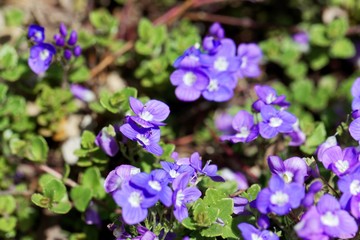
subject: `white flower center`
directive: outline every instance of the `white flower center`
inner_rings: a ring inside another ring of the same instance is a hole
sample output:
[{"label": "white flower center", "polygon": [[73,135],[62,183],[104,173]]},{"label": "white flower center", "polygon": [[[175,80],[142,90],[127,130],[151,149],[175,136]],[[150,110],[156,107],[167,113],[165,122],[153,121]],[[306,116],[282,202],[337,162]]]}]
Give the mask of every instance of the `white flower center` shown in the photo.
[{"label": "white flower center", "polygon": [[131,176],[136,174],[139,173],[140,173],[140,169],[138,168],[134,168],[136,167],[132,168],[131,167],[130,174]]},{"label": "white flower center", "polygon": [[270,200],[271,203],[275,205],[280,206],[280,207],[288,203],[289,199],[289,196],[287,194],[280,191],[276,191],[278,192],[275,192],[275,194],[272,194]]},{"label": "white flower center", "polygon": [[276,100],[276,96],[274,94],[271,94],[267,95],[266,99],[266,103],[269,104],[270,104],[274,101]]},{"label": "white flower center", "polygon": [[339,220],[338,216],[329,211],[327,212],[323,215],[322,215],[320,219],[321,219],[322,224],[326,225],[327,226],[334,227],[339,225]]},{"label": "white flower center", "polygon": [[350,185],[350,193],[353,195],[358,195],[360,192],[360,181],[356,179],[357,180],[353,180]]},{"label": "white flower center", "polygon": [[157,191],[160,191],[162,189],[160,183],[157,181],[149,181],[149,183],[148,183],[151,188]]},{"label": "white flower center", "polygon": [[179,207],[181,206],[183,201],[185,197],[185,196],[182,191],[183,190],[179,190],[177,193],[176,198],[175,205]]},{"label": "white flower center", "polygon": [[43,61],[47,59],[49,57],[50,53],[47,49],[45,49],[41,51],[40,54],[40,59]]},{"label": "white flower center", "polygon": [[195,74],[191,72],[187,72],[183,77],[183,79],[182,79],[185,85],[188,86],[192,86],[196,80],[197,78]]},{"label": "white flower center", "polygon": [[171,178],[175,178],[179,175],[180,175],[176,170],[172,169],[169,171],[169,176],[170,174]]},{"label": "white flower center", "polygon": [[41,39],[42,37],[42,33],[39,31],[38,30],[35,34],[35,38],[37,39]]},{"label": "white flower center", "polygon": [[226,71],[229,65],[229,63],[226,59],[225,57],[218,57],[214,63],[213,67],[218,71]]},{"label": "white flower center", "polygon": [[269,125],[274,128],[277,127],[279,127],[283,122],[283,120],[277,117],[273,117],[269,119],[271,120],[270,121]]},{"label": "white flower center", "polygon": [[141,134],[137,134],[136,137],[137,139],[141,141],[145,146],[146,144],[146,146],[150,144],[150,141],[146,136]]},{"label": "white flower center", "polygon": [[335,167],[339,170],[340,173],[344,173],[347,169],[348,171],[349,166],[349,162],[345,160],[339,160],[335,163]]},{"label": "white flower center", "polygon": [[282,177],[286,183],[288,183],[292,182],[292,181],[294,174],[291,172],[287,171],[283,173],[282,176]]},{"label": "white flower center", "polygon": [[264,239],[260,236],[254,233],[252,233],[251,236],[251,240],[262,240]]},{"label": "white flower center", "polygon": [[132,207],[139,207],[142,201],[142,197],[140,193],[138,192],[132,192],[129,197],[128,200],[128,201]]},{"label": "white flower center", "polygon": [[142,111],[139,115],[140,118],[146,121],[152,121],[153,117],[154,117],[150,112],[146,111]]},{"label": "white flower center", "polygon": [[247,62],[248,58],[246,57],[242,57],[241,59],[241,63],[240,68],[246,68],[247,64],[248,60]]},{"label": "white flower center", "polygon": [[239,138],[247,138],[249,136],[250,132],[248,128],[246,127],[241,127],[240,130],[240,132],[236,134],[236,137]]},{"label": "white flower center", "polygon": [[218,85],[218,81],[215,79],[211,79],[208,86],[207,87],[208,91],[213,92],[213,91],[217,91],[219,87]]}]

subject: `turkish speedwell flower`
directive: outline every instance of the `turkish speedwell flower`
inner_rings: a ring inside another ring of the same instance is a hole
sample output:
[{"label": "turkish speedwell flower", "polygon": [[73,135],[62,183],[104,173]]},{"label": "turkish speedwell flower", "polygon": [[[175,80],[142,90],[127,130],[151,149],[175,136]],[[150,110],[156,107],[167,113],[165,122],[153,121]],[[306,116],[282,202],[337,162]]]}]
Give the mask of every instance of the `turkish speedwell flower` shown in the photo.
[{"label": "turkish speedwell flower", "polygon": [[52,45],[48,43],[42,43],[42,42],[35,45],[30,48],[30,55],[28,60],[28,64],[34,73],[39,74],[39,75],[45,72],[49,67],[52,61],[53,57],[56,53],[56,50],[53,45]]},{"label": "turkish speedwell flower", "polygon": [[238,226],[244,239],[245,240],[259,240],[263,239],[270,240],[278,240],[279,238],[277,235],[270,231],[266,230],[262,230],[262,231],[256,228],[252,225],[247,223],[240,223]]},{"label": "turkish speedwell flower", "polygon": [[37,43],[41,43],[44,42],[45,38],[45,29],[41,26],[33,24],[29,26],[28,33],[28,38],[33,41]]},{"label": "turkish speedwell flower", "polygon": [[288,159],[284,161],[279,157],[277,156],[269,156],[267,160],[268,160],[268,164],[271,172],[283,178],[283,180],[287,183],[296,182],[300,184],[303,184],[308,174],[307,171],[307,167],[308,169],[306,162],[301,158],[297,157],[293,157]]},{"label": "turkish speedwell flower", "polygon": [[116,155],[119,150],[119,147],[116,138],[116,133],[114,127],[111,125],[108,126],[103,128],[102,129],[97,136],[95,140],[95,144],[103,150],[107,155],[112,157]]}]

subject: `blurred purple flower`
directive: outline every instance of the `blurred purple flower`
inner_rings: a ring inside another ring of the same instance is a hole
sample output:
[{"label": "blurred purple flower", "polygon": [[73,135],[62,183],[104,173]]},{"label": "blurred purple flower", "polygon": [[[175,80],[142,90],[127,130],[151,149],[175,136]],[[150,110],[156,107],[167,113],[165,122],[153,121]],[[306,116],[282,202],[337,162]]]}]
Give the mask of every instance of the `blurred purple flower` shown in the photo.
[{"label": "blurred purple flower", "polygon": [[349,174],[341,177],[338,182],[338,187],[342,193],[340,200],[341,207],[346,210],[350,211],[355,218],[360,219],[360,208],[359,210],[360,202],[360,167],[359,167]]},{"label": "blurred purple flower", "polygon": [[112,157],[116,155],[119,150],[119,147],[116,138],[116,133],[114,127],[111,125],[108,126],[103,128],[102,129],[98,134],[95,140],[95,144],[99,147],[108,155]]},{"label": "blurred purple flower", "polygon": [[55,34],[53,38],[55,42],[55,46],[56,45],[60,47],[63,47],[65,45],[65,41],[64,37],[59,34]]},{"label": "blurred purple flower", "polygon": [[317,157],[320,162],[322,162],[324,152],[329,148],[335,146],[337,146],[337,141],[335,136],[331,136],[327,138],[325,142],[320,145],[319,146],[317,149]]},{"label": "blurred purple flower", "polygon": [[73,53],[75,57],[79,57],[81,55],[82,51],[81,47],[78,45],[76,45],[73,50]]},{"label": "blurred purple flower", "polygon": [[220,172],[220,176],[224,178],[227,181],[236,181],[238,186],[238,190],[244,190],[248,188],[249,186],[248,182],[245,176],[245,175],[240,172],[234,172],[231,170],[227,168],[223,168]]},{"label": "blurred purple flower", "polygon": [[65,38],[67,35],[67,29],[65,24],[64,23],[60,23],[59,30],[60,34]]},{"label": "blurred purple flower", "polygon": [[248,200],[246,198],[240,197],[235,197],[233,198],[234,206],[233,213],[237,215],[244,213],[247,205],[248,204]]},{"label": "blurred purple flower", "polygon": [[42,43],[45,39],[45,29],[41,26],[33,24],[29,26],[28,31],[28,35],[27,35],[29,39],[30,39],[36,43]]},{"label": "blurred purple flower", "polygon": [[262,52],[258,45],[253,43],[248,43],[250,44],[240,44],[238,47],[237,51],[237,55],[240,59],[240,65],[238,70],[237,68],[236,76],[240,78],[248,77],[252,78],[259,77],[261,74],[261,70],[259,66],[260,62],[262,58]]},{"label": "blurred purple flower", "polygon": [[360,144],[360,118],[357,118],[351,122],[349,126],[349,130],[350,134],[354,140],[358,141]]},{"label": "blurred purple flower", "polygon": [[178,176],[183,173],[187,173],[191,176],[193,176],[195,171],[190,165],[177,165],[179,164],[163,161],[160,162],[160,163],[163,168],[168,174],[170,182],[171,182]]},{"label": "blurred purple flower", "polygon": [[220,112],[215,115],[215,124],[216,128],[224,134],[227,135],[232,135],[236,133],[232,126],[233,116],[226,112]]},{"label": "blurred purple flower", "polygon": [[194,69],[201,67],[200,56],[201,53],[199,49],[193,46],[189,48],[183,53],[183,54],[176,59],[173,65],[175,68]]},{"label": "blurred purple flower", "polygon": [[221,72],[219,73],[207,73],[210,78],[210,80],[208,86],[203,90],[202,95],[204,98],[210,101],[221,102],[227,101],[231,99],[232,98],[234,93],[234,89],[237,83],[237,81],[230,73],[226,72]]},{"label": "blurred purple flower", "polygon": [[89,225],[98,225],[96,226],[101,227],[101,219],[96,206],[93,202],[90,202],[90,203],[85,212],[85,223]]},{"label": "blurred purple flower", "polygon": [[317,192],[318,192],[322,189],[323,185],[321,181],[315,181],[313,182],[312,182],[303,200],[302,201],[301,205],[302,205],[307,208],[311,207],[314,203],[314,199]]},{"label": "blurred purple flower", "polygon": [[202,169],[202,161],[200,156],[198,152],[196,152],[192,154],[190,158],[190,164],[197,172],[205,175],[209,177],[214,181],[219,182],[223,182],[225,181],[222,177],[217,174],[218,167],[214,164],[210,164],[211,160],[207,161],[204,167]]},{"label": "blurred purple flower", "polygon": [[309,50],[309,36],[307,32],[301,31],[303,32],[299,32],[293,35],[293,37],[292,37],[294,41],[295,42],[297,43],[301,52],[308,52]]},{"label": "blurred purple flower", "polygon": [[30,50],[30,55],[28,60],[28,64],[34,73],[39,74],[37,75],[44,73],[49,67],[51,63],[53,57],[56,53],[56,50],[53,45],[46,43],[39,43],[39,44],[32,46]]},{"label": "blurred purple flower", "polygon": [[139,224],[136,228],[138,232],[141,235],[134,238],[131,239],[133,240],[156,240],[160,239],[156,236],[156,234],[152,232],[145,227],[140,225]]},{"label": "blurred purple flower", "polygon": [[288,213],[292,210],[300,206],[300,201],[304,198],[305,194],[304,187],[296,182],[289,183],[285,183],[281,177],[277,175],[273,175],[270,180],[268,188],[261,190],[257,197],[256,202],[256,207],[261,213],[266,214],[272,212],[278,215],[284,215]]},{"label": "blurred purple flower", "polygon": [[94,101],[96,97],[94,93],[92,91],[85,87],[78,84],[71,84],[70,86],[70,90],[74,96],[75,97],[85,102],[90,102]]},{"label": "blurred purple flower", "polygon": [[289,133],[285,133],[284,135],[289,136],[291,140],[290,141],[288,145],[291,146],[300,146],[305,143],[306,139],[306,135],[304,133],[300,128],[299,123],[299,121],[295,121],[297,122],[293,124],[293,131]]},{"label": "blurred purple flower", "polygon": [[226,136],[222,136],[219,138],[223,141],[225,140],[229,140],[234,143],[243,142],[250,142],[257,138],[259,134],[259,128],[257,124],[254,124],[253,115],[248,112],[245,110],[240,110],[235,116],[232,121],[232,126],[236,133],[235,135]]},{"label": "blurred purple flower", "polygon": [[225,33],[223,28],[222,27],[220,23],[216,22],[214,23],[210,26],[209,31],[210,35],[211,35],[219,39],[221,39],[225,37]]},{"label": "blurred purple flower", "polygon": [[272,105],[266,105],[262,107],[260,112],[263,120],[259,124],[259,129],[260,135],[264,138],[269,139],[274,137],[279,133],[289,133],[293,131],[293,124],[296,123],[297,119],[295,116],[285,111],[280,111],[275,109]]},{"label": "blurred purple flower", "polygon": [[247,223],[240,223],[238,226],[239,230],[240,229],[242,236],[244,240],[258,240],[262,239],[271,240],[278,240],[279,238],[277,235],[270,231],[266,230],[264,230],[262,231],[256,228],[252,225]]},{"label": "blurred purple flower", "polygon": [[73,44],[74,46],[77,42],[77,37],[78,39],[77,32],[74,30],[71,31],[71,32],[67,43],[72,46]]}]

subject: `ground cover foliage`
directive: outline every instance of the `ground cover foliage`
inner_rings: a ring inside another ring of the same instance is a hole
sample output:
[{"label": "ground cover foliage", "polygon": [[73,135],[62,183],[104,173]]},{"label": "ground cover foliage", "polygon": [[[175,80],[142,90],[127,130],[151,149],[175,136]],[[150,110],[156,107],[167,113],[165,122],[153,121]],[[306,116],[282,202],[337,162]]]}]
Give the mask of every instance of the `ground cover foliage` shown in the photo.
[{"label": "ground cover foliage", "polygon": [[162,0],[158,1],[108,0],[16,1],[4,0],[0,5],[0,239],[9,239],[258,239],[357,239],[360,214],[359,142],[360,138],[360,3],[356,0],[292,0],[286,1],[264,0]]}]

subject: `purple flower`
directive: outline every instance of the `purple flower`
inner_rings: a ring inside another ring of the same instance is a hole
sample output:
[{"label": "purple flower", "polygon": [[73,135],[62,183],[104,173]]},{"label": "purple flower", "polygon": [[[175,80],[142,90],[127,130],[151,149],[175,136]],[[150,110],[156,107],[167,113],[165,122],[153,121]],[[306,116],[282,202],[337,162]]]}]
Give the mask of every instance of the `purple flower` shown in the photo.
[{"label": "purple flower", "polygon": [[317,149],[317,157],[319,161],[322,161],[323,155],[326,150],[331,147],[336,146],[337,146],[337,141],[335,136],[331,136],[327,138],[325,142],[320,145]]},{"label": "purple flower", "polygon": [[229,140],[233,142],[233,143],[244,142],[250,142],[257,138],[257,137],[259,133],[259,129],[257,124],[254,124],[253,116],[248,112],[244,110],[242,110],[237,113],[233,119],[232,124],[233,129],[237,131],[235,135],[225,136],[221,136],[220,140]]},{"label": "purple flower", "polygon": [[360,142],[360,118],[357,118],[351,122],[349,128],[350,135],[351,135],[353,139],[359,142]]},{"label": "purple flower", "polygon": [[148,212],[148,208],[154,206],[157,201],[156,197],[149,196],[145,195],[143,191],[137,189],[132,187],[128,184],[123,184],[121,189],[113,192],[113,197],[117,205],[122,206],[122,216],[125,223],[131,225],[139,223],[143,221],[147,216]]},{"label": "purple flower", "polygon": [[82,51],[81,47],[78,45],[76,45],[73,50],[73,53],[75,57],[79,57],[81,55]]},{"label": "purple flower", "polygon": [[108,126],[103,128],[102,129],[98,134],[95,140],[95,144],[99,147],[108,155],[112,157],[116,155],[119,150],[119,147],[116,138],[116,133],[114,127],[111,125]]},{"label": "purple flower", "polygon": [[37,43],[42,43],[44,41],[45,37],[45,29],[41,26],[33,24],[29,26],[28,31],[28,38]]},{"label": "purple flower", "polygon": [[97,206],[92,202],[91,201],[85,212],[85,223],[89,225],[98,225],[96,226],[101,227],[101,220],[100,216],[98,212]]},{"label": "purple flower", "polygon": [[267,105],[266,105],[262,107],[260,112],[262,117],[263,121],[259,123],[259,125],[260,135],[264,138],[269,139],[275,137],[279,132],[282,133],[289,133],[293,131],[293,124],[296,123],[297,119],[295,116],[285,111],[280,111],[276,110],[273,106]]},{"label": "purple flower", "polygon": [[270,240],[278,240],[279,238],[277,235],[270,231],[266,230],[264,230],[262,231],[256,228],[252,225],[247,223],[240,223],[238,226],[242,234],[242,236],[244,239],[245,240],[259,240],[263,239]]},{"label": "purple flower", "polygon": [[252,106],[255,111],[260,112],[262,107],[265,105],[277,105],[285,108],[291,105],[289,103],[285,101],[285,95],[278,96],[276,92],[272,87],[264,85],[265,86],[257,85],[254,88],[256,93],[259,98],[258,100],[254,102]]},{"label": "purple flower", "polygon": [[217,51],[219,46],[221,46],[221,41],[211,36],[208,36],[203,39],[202,45],[205,51],[208,51],[209,54],[212,55],[216,54]]},{"label": "purple flower", "polygon": [[236,75],[241,78],[247,77],[251,77],[252,78],[257,77],[261,75],[261,70],[259,66],[259,64],[262,58],[262,52],[258,45],[253,43],[248,43],[250,44],[240,44],[238,47],[237,51],[237,55],[240,59],[240,65],[239,69],[237,69]]},{"label": "purple flower", "polygon": [[169,162],[161,161],[160,163],[163,168],[168,174],[169,179],[171,182],[182,173],[187,173],[191,176],[193,176],[195,171],[190,165],[177,165],[179,164]]},{"label": "purple flower", "polygon": [[201,53],[199,49],[195,47],[190,47],[190,48],[186,50],[183,54],[176,59],[173,65],[176,69],[177,68],[194,69],[200,67],[201,67],[200,56]]},{"label": "purple flower", "polygon": [[131,178],[130,183],[133,186],[140,189],[148,194],[148,195],[156,197],[156,199],[161,201],[165,206],[170,207],[170,206],[172,202],[172,192],[171,188],[167,185],[169,181],[168,180],[168,176],[167,172],[161,169],[155,169],[157,170],[153,170],[150,174],[145,173],[141,173],[137,174]]},{"label": "purple flower", "polygon": [[136,125],[137,124],[130,119],[129,118],[128,123],[126,123],[120,127],[120,131],[128,138],[133,141],[137,141],[139,145],[140,145],[148,151],[154,154],[159,156],[163,154],[163,150],[158,143],[159,143],[160,139],[160,130],[158,127],[150,128],[141,128]]},{"label": "purple flower", "polygon": [[157,235],[146,228],[146,227],[140,225],[136,227],[138,232],[141,235],[134,238],[131,239],[133,240],[156,240],[160,239],[156,236]]},{"label": "purple flower", "polygon": [[245,212],[246,207],[248,203],[248,200],[246,198],[240,197],[235,197],[233,198],[234,206],[233,213],[237,215]]},{"label": "purple flower", "polygon": [[46,43],[40,43],[38,44],[33,46],[30,50],[30,55],[28,60],[28,64],[32,71],[36,73],[37,74],[41,74],[45,72],[49,67],[51,63],[53,57],[56,53],[56,51],[53,45]]},{"label": "purple flower", "polygon": [[53,38],[55,42],[55,46],[56,45],[60,47],[63,47],[65,45],[65,41],[64,37],[59,34],[55,34]]},{"label": "purple flower", "polygon": [[209,78],[207,74],[200,70],[194,69],[180,69],[175,71],[171,74],[170,78],[172,85],[177,86],[175,92],[176,97],[180,100],[185,101],[193,101],[197,100],[200,96],[202,91],[207,88],[209,82]]},{"label": "purple flower", "polygon": [[74,30],[71,31],[67,44],[68,43],[70,45],[75,45],[77,41],[77,32]]},{"label": "purple flower", "polygon": [[304,144],[305,140],[306,140],[306,136],[302,130],[301,130],[299,125],[299,121],[298,121],[294,124],[293,125],[293,131],[289,133],[285,133],[285,135],[290,137],[291,140],[290,141],[288,145],[291,146],[299,146],[303,144]]},{"label": "purple flower", "polygon": [[131,108],[136,115],[137,116],[130,116],[130,119],[142,127],[147,128],[165,125],[165,124],[161,122],[164,121],[168,116],[170,112],[169,107],[164,103],[160,101],[156,100],[152,100],[148,101],[145,105],[141,103],[142,102],[138,100],[135,98],[131,97],[129,98],[130,106]]},{"label": "purple flower", "polygon": [[338,146],[334,146],[325,150],[323,154],[321,159],[319,159],[323,164],[326,169],[331,169],[336,175],[341,176],[346,174],[350,172],[353,168],[357,166],[359,161],[358,159],[358,155],[355,148],[354,147],[350,147],[346,148],[343,150]]},{"label": "purple flower", "polygon": [[172,200],[174,207],[174,215],[176,219],[180,222],[181,222],[186,218],[188,217],[188,211],[186,205],[188,203],[196,201],[201,195],[201,192],[195,187],[187,187],[188,184],[191,176],[186,173],[184,173],[180,175],[172,182],[172,187],[174,191],[173,193]]},{"label": "purple flower", "polygon": [[360,78],[357,78],[354,82],[351,89],[351,93],[354,98],[352,102],[352,110],[356,110],[360,109]]},{"label": "purple flower", "polygon": [[270,220],[268,216],[264,214],[260,214],[260,215],[257,220],[257,224],[260,229],[267,229],[270,225]]},{"label": "purple flower", "polygon": [[323,185],[321,181],[316,181],[312,182],[308,190],[308,194],[307,192],[301,204],[302,205],[308,208],[312,206],[314,202],[314,198],[317,192],[318,192],[322,189]]},{"label": "purple flower", "polygon": [[65,24],[64,23],[60,23],[59,30],[60,34],[65,38],[67,35],[67,29]]},{"label": "purple flower", "polygon": [[293,35],[293,39],[299,46],[300,51],[303,52],[308,52],[309,48],[309,35],[305,32],[300,32]]},{"label": "purple flower", "polygon": [[67,49],[65,49],[63,53],[63,55],[66,60],[70,60],[72,56],[72,54],[71,50]]},{"label": "purple flower", "polygon": [[221,177],[222,177],[227,181],[236,181],[238,186],[238,190],[244,190],[248,188],[249,186],[248,182],[244,174],[243,174],[239,172],[234,172],[227,168],[223,168],[220,172]]},{"label": "purple flower", "polygon": [[224,30],[221,25],[217,22],[213,23],[210,27],[209,31],[210,35],[211,35],[219,39],[225,38],[224,37],[225,35]]},{"label": "purple flower", "polygon": [[236,46],[232,39],[228,39],[227,38],[220,41],[221,45],[218,47],[215,55],[211,55],[203,54],[201,56],[201,62],[205,68],[206,66],[210,72],[214,72],[217,73],[226,71],[231,73],[237,71],[240,65],[240,61],[238,57],[235,56],[236,48]]},{"label": "purple flower", "polygon": [[288,213],[292,210],[300,206],[300,201],[304,198],[305,194],[303,186],[295,182],[290,183],[286,184],[281,177],[277,175],[273,175],[270,180],[269,187],[262,190],[258,195],[256,201],[256,206],[259,211],[264,214],[271,212],[275,213],[279,215],[284,215]]},{"label": "purple flower", "polygon": [[119,189],[121,189],[122,184],[127,183],[130,181],[131,176],[135,175],[139,173],[140,173],[140,169],[132,166],[123,164],[117,167],[109,173],[104,182],[104,187],[106,192],[109,193],[113,192]]},{"label": "purple flower", "polygon": [[308,175],[307,172],[308,168],[306,162],[301,158],[297,157],[293,157],[288,159],[284,161],[279,157],[277,156],[269,156],[267,160],[271,172],[281,177],[282,177],[286,184],[287,183],[296,182],[300,184],[304,183],[305,179]]},{"label": "purple flower", "polygon": [[312,206],[303,216],[300,222],[294,227],[299,237],[303,239],[330,239],[325,237],[327,236],[333,238],[348,239],[354,237],[358,229],[358,227],[354,219],[350,215],[349,213],[341,209],[338,201],[332,196],[328,194],[324,194],[320,199],[317,206]]},{"label": "purple flower", "polygon": [[338,187],[343,194],[342,195],[340,199],[340,203],[342,208],[348,210],[352,213],[352,215],[358,219],[360,219],[360,208],[359,210],[360,202],[360,169],[359,167],[349,174],[344,176],[339,179],[338,183]]},{"label": "purple flower", "polygon": [[71,84],[70,86],[70,90],[74,96],[75,97],[85,102],[91,102],[95,100],[95,94],[90,90],[89,89],[77,84]]},{"label": "purple flower", "polygon": [[221,176],[217,175],[217,171],[218,169],[216,165],[212,164],[210,164],[211,160],[207,161],[203,169],[202,167],[202,163],[201,158],[198,152],[196,152],[192,154],[190,158],[190,163],[193,168],[199,173],[203,174],[209,177],[214,181],[220,182],[224,182],[225,181]]},{"label": "purple flower", "polygon": [[206,99],[210,101],[222,102],[230,100],[233,97],[234,91],[233,89],[235,88],[237,81],[230,73],[226,72],[222,72],[218,73],[209,73],[208,76],[210,77],[210,81],[208,85],[204,91],[202,92],[202,96]]}]

